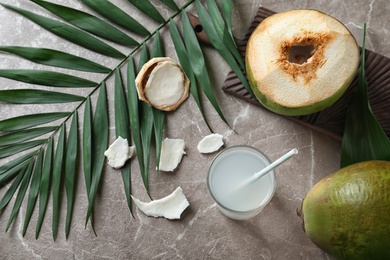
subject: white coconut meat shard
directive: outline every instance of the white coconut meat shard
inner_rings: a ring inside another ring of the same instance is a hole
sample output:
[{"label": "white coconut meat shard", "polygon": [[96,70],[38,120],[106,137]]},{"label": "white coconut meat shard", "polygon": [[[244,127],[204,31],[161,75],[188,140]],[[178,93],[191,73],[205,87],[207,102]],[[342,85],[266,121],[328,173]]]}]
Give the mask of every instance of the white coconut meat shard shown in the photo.
[{"label": "white coconut meat shard", "polygon": [[131,158],[134,154],[135,148],[134,146],[130,147],[129,147],[127,139],[123,139],[123,138],[119,136],[109,147],[105,152],[104,154],[107,158],[108,160],[108,164],[112,167],[116,169],[123,167],[127,160]]},{"label": "white coconut meat shard", "polygon": [[189,95],[189,88],[190,82],[180,65],[173,60],[167,57],[160,58],[154,58],[147,62],[142,68],[135,81],[138,93],[139,99],[149,103],[151,105],[160,110],[169,111],[175,110]]},{"label": "white coconut meat shard", "polygon": [[180,163],[184,154],[186,154],[185,151],[185,144],[184,140],[180,139],[171,139],[167,138],[162,142],[160,160],[159,166],[159,170],[167,172],[171,172],[175,170]]},{"label": "white coconut meat shard", "polygon": [[313,113],[322,110],[337,101],[345,91],[352,81],[357,71],[359,64],[359,48],[353,36],[343,24],[331,16],[315,10],[293,10],[273,15],[265,19],[253,32],[248,42],[246,52],[246,63],[249,80],[253,91],[259,101],[267,108],[277,113],[287,115],[301,115]]},{"label": "white coconut meat shard", "polygon": [[204,137],[199,143],[198,142],[197,148],[200,153],[212,153],[219,150],[224,144],[223,137],[222,135],[215,133]]},{"label": "white coconut meat shard", "polygon": [[146,203],[139,200],[132,196],[131,196],[133,200],[137,206],[142,212],[148,216],[157,217],[162,217],[173,220],[174,219],[180,219],[182,213],[189,205],[189,203],[183,192],[182,188],[178,187],[173,193],[163,198]]}]

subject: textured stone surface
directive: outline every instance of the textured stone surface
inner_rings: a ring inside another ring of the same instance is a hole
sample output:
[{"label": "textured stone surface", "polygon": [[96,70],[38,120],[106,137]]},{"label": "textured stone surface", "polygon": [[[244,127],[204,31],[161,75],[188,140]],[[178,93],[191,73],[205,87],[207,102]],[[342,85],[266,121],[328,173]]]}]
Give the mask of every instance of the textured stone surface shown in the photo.
[{"label": "textured stone surface", "polygon": [[[209,72],[224,114],[236,133],[222,122],[209,104],[205,103],[206,114],[214,130],[224,136],[227,147],[240,144],[251,145],[263,151],[273,160],[294,147],[301,153],[277,169],[278,186],[274,197],[269,205],[256,217],[247,221],[234,221],[221,215],[207,190],[206,176],[209,165],[214,155],[199,154],[195,146],[209,132],[193,99],[189,98],[177,111],[168,114],[164,136],[171,138],[180,138],[186,141],[186,155],[175,173],[162,173],[158,176],[153,170],[150,176],[150,193],[153,198],[162,198],[181,186],[190,203],[190,207],[185,211],[179,221],[150,218],[134,207],[134,220],[127,207],[120,173],[107,167],[103,179],[95,210],[95,226],[97,238],[89,225],[84,226],[87,203],[82,172],[77,183],[77,194],[71,232],[67,241],[64,234],[66,198],[64,190],[58,237],[54,242],[51,233],[51,202],[38,240],[34,238],[37,211],[35,211],[26,236],[21,235],[27,203],[23,203],[20,212],[8,233],[4,232],[12,207],[12,203],[0,214],[0,259],[326,259],[330,258],[313,244],[302,231],[300,220],[296,213],[305,194],[319,179],[338,169],[340,150],[339,142],[223,93],[220,89],[229,68],[212,48],[204,48]],[[362,23],[367,21],[367,48],[383,55],[390,56],[390,36],[388,15],[390,8],[389,0],[356,1],[352,0],[334,1],[272,1],[243,0],[234,2],[233,22],[235,36],[242,37],[260,5],[275,11],[282,11],[297,8],[313,8],[327,13],[344,22],[361,44]],[[13,12],[0,7],[0,45],[16,45],[53,48],[71,52],[114,67],[117,61],[92,53],[58,38]],[[0,119],[34,112],[63,110],[63,105],[33,106],[0,104]],[[0,69],[19,68],[52,69],[25,61],[10,55],[1,54]],[[132,165],[133,179],[132,187],[134,196],[144,201],[149,200],[141,181],[137,161]],[[114,141],[113,79],[107,81],[110,106],[110,142]],[[44,10],[30,2],[18,0],[5,0],[1,2],[25,8],[49,16]],[[0,78],[0,89],[31,87],[25,84]],[[166,28],[161,31],[166,40],[165,47],[167,54],[176,59]],[[91,11],[79,1],[63,0],[58,2],[87,11]],[[91,74],[68,71],[70,73],[98,81],[103,79],[102,75]],[[122,7],[130,13],[134,13],[126,0],[115,0],[114,3]],[[153,29],[155,25],[137,13],[134,17]],[[129,48],[117,47],[124,52],[129,54]],[[87,94],[88,90],[75,90],[80,94]],[[0,196],[5,194],[6,188],[1,188]],[[168,12],[161,6],[162,13],[167,16]],[[193,4],[188,10],[194,10]],[[72,105],[67,110],[72,111]]]}]

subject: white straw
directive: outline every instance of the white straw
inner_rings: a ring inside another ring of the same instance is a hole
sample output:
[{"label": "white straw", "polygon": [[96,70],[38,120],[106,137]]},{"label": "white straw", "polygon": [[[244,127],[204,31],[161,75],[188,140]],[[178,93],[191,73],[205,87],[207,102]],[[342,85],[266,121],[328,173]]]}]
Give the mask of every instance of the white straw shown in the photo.
[{"label": "white straw", "polygon": [[229,191],[228,193],[230,193],[234,192],[255,181],[262,177],[275,168],[293,156],[293,155],[298,154],[298,150],[295,148],[290,151],[264,168],[260,171],[256,173],[252,176],[241,183]]}]

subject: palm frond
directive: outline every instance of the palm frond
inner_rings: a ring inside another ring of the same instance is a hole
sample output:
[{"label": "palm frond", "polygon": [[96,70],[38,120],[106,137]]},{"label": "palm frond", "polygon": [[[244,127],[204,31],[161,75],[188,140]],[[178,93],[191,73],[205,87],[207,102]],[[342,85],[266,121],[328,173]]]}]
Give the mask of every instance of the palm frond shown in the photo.
[{"label": "palm frond", "polygon": [[[115,72],[115,91],[114,96],[115,102],[114,100],[115,106],[115,124],[116,138],[121,137],[131,142],[130,123],[129,115],[128,110],[128,106],[124,89],[121,74],[118,68]],[[122,178],[124,186],[125,195],[130,212],[132,212],[131,201],[131,196],[130,198],[131,190],[131,170],[130,163],[129,160],[121,170]]]},{"label": "palm frond", "polygon": [[0,121],[0,131],[2,131],[6,132],[20,130],[41,125],[55,121],[69,116],[71,114],[68,112],[54,112],[50,113],[43,113],[20,116],[15,117]]},{"label": "palm frond", "polygon": [[[165,112],[162,111],[157,109],[153,108],[153,114],[154,128],[155,138],[156,160],[156,167],[157,171],[159,171],[159,167],[161,152],[163,138],[163,134],[165,118]],[[151,54],[153,58],[160,57],[164,57],[165,55],[163,44],[159,32],[157,32],[154,39],[152,47]]]},{"label": "palm frond", "polygon": [[[90,221],[94,233],[93,220],[95,201],[103,177],[105,162],[104,152],[107,148],[109,133],[108,102],[106,83],[110,77],[115,76],[114,91],[115,135],[134,141],[141,175],[145,188],[149,192],[149,175],[152,145],[155,144],[157,170],[158,170],[166,113],[152,107],[148,104],[139,100],[135,84],[136,73],[149,58],[165,56],[164,41],[160,34],[160,30],[169,24],[171,37],[180,63],[191,82],[190,89],[208,128],[212,131],[207,121],[199,91],[203,91],[223,121],[227,122],[216,99],[207,70],[203,53],[184,10],[196,0],[189,0],[179,8],[174,0],[159,0],[173,12],[167,19],[163,17],[151,0],[128,0],[128,8],[135,12],[142,11],[137,15],[154,20],[159,24],[151,32],[119,7],[106,0],[81,0],[85,5],[98,14],[95,15],[69,7],[41,0],[31,1],[58,17],[53,19],[24,9],[6,4],[2,6],[25,17],[49,32],[83,48],[117,60],[113,68],[76,55],[52,49],[16,46],[0,46],[0,51],[11,54],[41,65],[85,72],[105,74],[105,79],[97,82],[81,77],[49,70],[5,69],[0,70],[0,77],[36,85],[30,88],[0,90],[0,101],[7,105],[72,103],[75,108],[62,107],[66,111],[33,113],[0,120],[0,158],[17,157],[0,166],[0,187],[12,182],[4,196],[0,201],[0,210],[5,208],[17,191],[16,199],[7,226],[7,230],[15,218],[28,188],[27,209],[22,231],[25,236],[37,199],[39,207],[35,235],[38,239],[44,220],[50,195],[52,199],[52,236],[55,241],[58,232],[62,190],[65,189],[67,205],[65,224],[65,234],[67,239],[70,233],[76,190],[74,186],[77,178],[79,160],[83,172],[88,204],[85,225]],[[214,2],[208,1],[208,11],[197,1],[198,15],[215,47],[238,75],[243,77],[242,62],[236,54],[231,28],[232,1],[222,2],[222,15]],[[127,205],[131,211],[131,169],[129,161],[121,171]],[[40,86],[72,89],[91,88],[90,93],[85,96],[57,91],[42,89]],[[116,48],[115,44],[135,47],[126,54]],[[173,20],[181,17],[183,38]],[[120,69],[127,65],[127,80],[123,83]],[[84,108],[81,126],[79,131],[78,116],[81,108]],[[136,42],[129,32],[136,34],[136,39],[146,37]],[[82,156],[77,152],[80,145],[82,146]],[[98,94],[96,104],[93,98],[94,93]],[[135,54],[140,54],[139,61],[134,59]],[[65,131],[69,124],[69,132]]]},{"label": "palm frond", "polygon": [[53,151],[53,137],[51,137],[46,148],[44,162],[43,160],[43,165],[42,174],[40,182],[39,203],[38,217],[35,234],[36,240],[39,236],[39,235],[45,215],[48,202],[50,193],[50,188],[52,167]]},{"label": "palm frond", "polygon": [[248,92],[253,96],[253,91],[252,91],[246,78],[235,57],[229,50],[225,44],[223,39],[220,34],[215,27],[210,15],[202,4],[199,0],[195,0],[196,5],[196,9],[199,16],[199,19],[210,41],[214,47],[220,54],[231,68],[240,80]]},{"label": "palm frond", "polygon": [[50,18],[35,14],[26,10],[20,8],[5,4],[0,4],[4,7],[20,14],[24,16],[32,21],[58,36],[92,51],[111,57],[120,59],[125,58],[125,55],[102,41],[80,30],[63,23]]},{"label": "palm frond", "polygon": [[71,24],[79,28],[92,34],[113,42],[123,45],[128,46],[136,46],[139,44],[135,40],[113,26],[109,24],[101,19],[87,13],[71,8],[64,6],[51,3],[45,1],[37,0],[30,0],[39,5],[59,17]]},{"label": "palm frond", "polygon": [[59,219],[60,199],[61,180],[62,178],[64,161],[65,145],[65,127],[62,123],[60,130],[59,139],[58,137],[57,145],[54,156],[52,175],[52,211],[52,234],[54,241],[57,236]]},{"label": "palm frond", "polygon": [[8,230],[11,224],[15,218],[20,208],[27,190],[30,179],[32,172],[34,164],[34,162],[30,161],[27,167],[20,185],[19,188],[10,216],[6,226],[6,232],[8,232]]},{"label": "palm frond", "polygon": [[102,174],[105,160],[104,157],[104,153],[107,147],[108,141],[109,128],[108,115],[107,113],[108,109],[106,89],[105,83],[104,82],[100,88],[96,109],[94,116],[92,120],[92,144],[94,148],[92,151],[91,156],[92,167],[91,168],[91,177],[90,190],[88,194],[88,207],[85,224],[86,225],[91,216],[94,206],[95,200]]},{"label": "palm frond", "polygon": [[14,89],[10,90],[0,90],[0,100],[7,103],[24,104],[41,104],[62,103],[66,103],[82,101],[86,98],[81,96],[70,94],[53,91],[44,90],[36,89]]},{"label": "palm frond", "polygon": [[112,22],[128,30],[138,34],[146,36],[151,33],[143,26],[141,24],[115,5],[106,0],[83,0],[81,1],[98,13]]},{"label": "palm frond", "polygon": [[79,142],[78,133],[78,116],[76,110],[73,115],[66,146],[65,163],[65,168],[64,172],[65,176],[65,182],[67,201],[67,210],[65,226],[65,234],[67,239],[70,231],[73,209],[75,193],[75,186],[76,174],[78,171],[77,167],[78,151]]},{"label": "palm frond", "polygon": [[41,149],[35,162],[35,165],[33,174],[29,190],[28,201],[23,227],[22,235],[25,236],[33,211],[35,207],[39,192],[42,173],[43,161],[44,152],[43,149]]},{"label": "palm frond", "polygon": [[229,125],[223,114],[221,109],[215,96],[213,90],[209,77],[204,56],[198,41],[196,40],[196,36],[193,30],[187,14],[183,11],[182,16],[183,28],[184,38],[185,44],[189,53],[198,59],[189,59],[193,71],[197,81],[198,81],[203,91],[219,115],[224,122]]},{"label": "palm frond", "polygon": [[97,87],[98,83],[85,79],[78,77],[56,72],[49,71],[35,70],[0,70],[0,77],[2,77],[27,83],[32,84],[55,87],[72,88]]},{"label": "palm frond", "polygon": [[17,55],[27,60],[40,64],[56,67],[89,72],[102,73],[108,74],[112,70],[103,65],[98,64],[94,62],[74,55],[51,49],[43,48],[39,48],[16,46],[0,46],[0,51],[6,52]]},{"label": "palm frond", "polygon": [[143,0],[128,0],[128,1],[140,10],[151,18],[159,23],[164,23],[165,21],[165,20],[151,2]]},{"label": "palm frond", "polygon": [[56,131],[58,127],[53,126],[50,126],[46,127],[41,127],[24,130],[8,133],[10,134],[1,135],[0,138],[0,147],[8,146],[17,144],[46,134]]}]

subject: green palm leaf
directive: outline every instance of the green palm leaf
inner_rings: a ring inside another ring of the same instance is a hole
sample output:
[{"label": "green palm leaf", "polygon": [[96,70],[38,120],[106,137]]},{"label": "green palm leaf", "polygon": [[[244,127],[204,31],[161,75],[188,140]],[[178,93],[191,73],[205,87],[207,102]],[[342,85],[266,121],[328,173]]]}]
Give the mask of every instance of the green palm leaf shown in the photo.
[{"label": "green palm leaf", "polygon": [[98,84],[92,81],[69,75],[61,73],[49,71],[33,70],[0,70],[0,77],[8,78],[14,80],[27,83],[53,87],[76,88],[92,87],[96,87]]},{"label": "green palm leaf", "polygon": [[226,24],[228,30],[231,36],[232,37],[233,37],[232,28],[232,22],[231,24],[232,16],[232,7],[233,9],[232,3],[233,5],[232,0],[223,0],[221,1],[222,7],[222,11],[224,16],[224,20]]},{"label": "green palm leaf", "polygon": [[94,148],[92,151],[92,163],[91,180],[90,191],[88,195],[88,207],[86,219],[85,224],[86,225],[92,213],[94,207],[94,203],[101,178],[102,173],[105,160],[104,157],[104,152],[107,148],[108,138],[108,130],[109,126],[108,119],[108,110],[106,88],[104,82],[100,89],[99,95],[97,103],[96,110],[92,123],[93,124],[92,131],[92,143]]},{"label": "green palm leaf", "polygon": [[134,62],[132,58],[130,58],[127,65],[127,80],[128,102],[128,107],[133,140],[136,148],[137,158],[138,158],[141,176],[144,176],[143,151],[141,136],[141,125],[139,113],[140,113],[139,105],[138,96],[135,84],[135,69]]},{"label": "green palm leaf", "polygon": [[[163,137],[163,133],[165,117],[165,112],[157,109],[153,108],[153,113],[154,129],[155,135],[156,163],[156,167],[157,171],[159,171],[159,167]],[[154,39],[151,53],[153,58],[159,57],[163,57],[166,55],[165,54],[162,41],[159,32],[157,32]]]},{"label": "green palm leaf", "polygon": [[84,121],[83,130],[83,168],[84,174],[87,193],[88,197],[89,196],[91,184],[92,172],[92,121],[91,102],[89,97],[88,97],[85,105],[84,118],[83,123]]},{"label": "green palm leaf", "polygon": [[34,164],[31,160],[24,174],[23,178],[19,187],[18,193],[15,200],[14,205],[11,212],[10,217],[7,223],[6,229],[6,233],[8,230],[13,221],[18,213],[27,190]]},{"label": "green palm leaf", "polygon": [[223,39],[220,38],[218,33],[214,26],[213,22],[210,16],[204,7],[199,0],[195,0],[196,5],[196,9],[198,13],[201,24],[210,41],[214,47],[220,54],[231,68],[240,80],[248,92],[254,97],[253,93],[245,76],[237,62],[234,56],[228,49],[225,45]]},{"label": "green palm leaf", "polygon": [[64,161],[65,145],[65,138],[66,132],[64,124],[61,127],[53,162],[52,181],[52,207],[53,211],[52,216],[52,234],[54,241],[57,236],[59,219],[60,199],[61,180],[63,172]]},{"label": "green palm leaf", "polygon": [[36,240],[39,236],[39,234],[41,229],[47,206],[49,198],[50,192],[51,174],[52,170],[53,148],[53,139],[52,136],[49,140],[45,153],[45,157],[43,163],[43,167],[42,174],[40,182],[39,203],[38,219],[37,222],[35,234]]},{"label": "green palm leaf", "polygon": [[38,127],[40,128],[36,128],[18,131],[3,135],[0,136],[0,147],[1,147],[18,144],[18,143],[33,139],[34,138],[50,133],[57,130],[59,128],[57,127]]},{"label": "green palm leaf", "polygon": [[31,12],[10,5],[4,4],[0,4],[6,8],[12,10],[22,15],[51,32],[62,38],[81,46],[92,51],[111,57],[120,59],[125,58],[125,55],[110,46],[102,41],[82,31],[61,22],[35,14]]},{"label": "green palm leaf", "polygon": [[0,90],[0,100],[7,103],[24,104],[39,104],[62,103],[67,103],[81,101],[85,99],[84,97],[75,95],[52,91],[41,90],[35,89],[14,89],[12,90]]},{"label": "green palm leaf", "polygon": [[113,4],[106,0],[82,0],[82,2],[101,15],[109,20],[114,23],[135,33],[146,36],[150,34],[148,30],[138,22],[122,10]]},{"label": "green palm leaf", "polygon": [[163,3],[170,8],[175,11],[179,11],[179,8],[173,0],[159,0]]},{"label": "green palm leaf", "polygon": [[33,148],[46,142],[46,140],[33,140],[35,141],[23,142],[25,143],[20,143],[0,149],[0,159],[8,157],[27,150]]},{"label": "green palm leaf", "polygon": [[40,186],[42,171],[43,157],[44,153],[43,149],[41,149],[38,155],[38,157],[35,163],[35,166],[30,186],[28,198],[28,202],[23,227],[22,235],[25,236],[31,217],[36,204],[36,202],[38,195]]},{"label": "green palm leaf", "polygon": [[[154,123],[153,114],[153,110],[151,106],[147,103],[139,100],[140,104],[140,131],[141,139],[143,150],[143,167],[144,173],[141,172],[142,176],[143,182],[147,191],[149,191],[149,175],[150,155],[150,151],[152,139],[153,129]],[[139,64],[139,71],[142,66],[146,63],[149,57],[148,49],[144,43],[141,53]]]},{"label": "green palm leaf", "polygon": [[36,152],[33,152],[26,154],[15,159],[5,164],[0,167],[0,186],[4,184],[4,181],[8,178],[15,175],[12,174],[18,173],[16,172],[22,168],[26,163],[28,163],[33,156],[36,155]]},{"label": "green palm leaf", "polygon": [[0,202],[0,211],[4,209],[12,198],[14,194],[19,186],[20,183],[23,178],[27,165],[24,165],[24,168],[20,170],[19,168],[17,176],[3,197]]},{"label": "green palm leaf", "polygon": [[22,168],[26,166],[31,160],[30,159],[32,158],[28,158],[28,159],[23,160],[20,164],[16,165],[12,168],[0,175],[0,187],[2,187],[14,179],[15,179],[15,177],[19,175]]},{"label": "green palm leaf", "polygon": [[[114,100],[115,106],[115,125],[116,137],[118,138],[119,136],[131,142],[130,127],[130,122],[128,110],[128,105],[127,103],[121,76],[119,69],[115,71],[115,102]],[[128,161],[125,166],[121,168],[122,179],[123,181],[125,194],[128,206],[132,213],[131,200],[131,196],[130,198],[131,190],[131,171],[130,162]]]},{"label": "green palm leaf", "polygon": [[11,53],[33,62],[40,64],[56,67],[90,72],[101,73],[110,73],[112,70],[104,66],[80,57],[70,54],[55,50],[44,48],[38,48],[15,46],[0,46],[0,51]]},{"label": "green palm leaf", "polygon": [[133,46],[137,46],[138,44],[135,40],[119,30],[99,18],[84,12],[71,8],[64,6],[51,3],[45,1],[37,0],[30,0],[39,5],[59,17],[71,24],[96,36],[98,36],[108,40],[122,45]]},{"label": "green palm leaf", "polygon": [[190,63],[190,59],[185,46],[175,24],[172,20],[170,23],[170,29],[171,37],[175,47],[176,52],[182,67],[188,77],[190,81],[190,91],[194,99],[197,104],[202,116],[210,131],[213,132],[213,131],[207,120],[202,104],[200,98],[196,82],[195,76]]},{"label": "green palm leaf", "polygon": [[[57,236],[62,191],[65,186],[67,201],[67,210],[65,224],[65,236],[69,236],[76,193],[75,186],[78,162],[80,156],[77,152],[79,131],[82,131],[83,169],[88,200],[88,206],[85,225],[91,220],[91,225],[94,232],[93,219],[95,199],[102,179],[105,160],[104,153],[107,147],[109,132],[108,103],[105,82],[115,74],[114,98],[115,124],[115,135],[134,140],[142,179],[146,189],[149,193],[149,171],[151,144],[155,142],[157,167],[159,162],[166,113],[156,109],[144,102],[139,101],[135,84],[135,70],[132,56],[140,52],[139,69],[149,58],[147,46],[151,46],[151,57],[164,57],[164,42],[159,33],[169,22],[171,36],[180,62],[191,82],[191,92],[207,125],[211,130],[204,113],[198,87],[201,88],[222,119],[226,122],[213,91],[211,85],[202,51],[185,14],[185,9],[196,0],[189,0],[179,9],[174,0],[159,0],[174,12],[168,19],[163,18],[151,1],[129,0],[133,5],[160,24],[151,32],[121,9],[106,0],[82,0],[83,3],[108,20],[108,23],[96,16],[68,7],[41,0],[31,0],[66,22],[60,22],[11,5],[1,4],[6,8],[22,15],[54,34],[82,47],[106,56],[120,59],[112,69],[75,55],[51,49],[11,46],[0,46],[0,51],[10,53],[39,64],[68,69],[107,74],[101,82],[95,82],[82,78],[48,70],[4,69],[0,70],[0,76],[26,83],[53,87],[76,88],[89,87],[93,88],[89,94],[84,96],[40,89],[14,89],[0,90],[0,102],[15,104],[44,104],[73,102],[74,108],[70,111],[64,106],[69,112],[47,112],[18,116],[0,121],[0,158],[16,154],[36,147],[34,151],[21,155],[0,167],[0,187],[12,181],[10,186],[0,202],[2,209],[6,206],[19,188],[7,227],[8,229],[18,212],[29,185],[27,208],[22,232],[25,236],[37,199],[39,195],[39,208],[35,236],[39,238],[50,195],[52,195],[52,233],[54,241]],[[223,17],[219,12],[218,7],[212,2],[208,1],[209,13],[202,7],[205,14],[198,16],[209,24],[207,29],[216,47],[235,71],[240,70],[240,60],[235,58],[232,46],[231,21],[232,1],[222,2]],[[130,162],[121,170],[127,204],[131,212],[131,185]],[[136,47],[126,55],[96,37],[103,38],[116,43]],[[114,25],[122,27],[146,38],[139,44]],[[184,42],[172,20],[182,13],[184,37]],[[127,101],[122,81],[120,69],[127,64]],[[77,115],[84,106],[84,111],[82,130],[78,129]],[[91,96],[98,92],[97,103],[92,107]],[[69,134],[67,138],[65,127],[70,122]],[[58,140],[54,135],[59,131]]]},{"label": "green palm leaf", "polygon": [[71,114],[68,112],[54,112],[52,113],[47,113],[35,114],[20,116],[0,121],[0,131],[14,131],[37,126],[43,124],[49,123],[57,120],[63,118],[67,117]]},{"label": "green palm leaf", "polygon": [[245,65],[241,55],[238,50],[232,35],[229,31],[228,26],[226,25],[224,20],[221,14],[215,1],[213,0],[207,0],[207,4],[209,13],[215,29],[220,39],[222,39],[223,43],[230,52],[234,57],[240,66],[242,70],[245,70]]},{"label": "green palm leaf", "polygon": [[66,147],[65,162],[65,171],[64,169],[65,177],[65,182],[67,201],[67,211],[65,225],[65,233],[67,239],[70,231],[70,226],[72,218],[74,201],[75,193],[75,184],[77,168],[78,146],[79,142],[78,141],[78,121],[77,112],[74,112],[69,132],[68,139]]},{"label": "green palm leaf", "polygon": [[199,44],[196,37],[195,33],[192,29],[192,27],[187,14],[183,12],[182,15],[183,28],[185,45],[186,45],[188,53],[198,58],[196,59],[190,59],[190,63],[193,71],[195,75],[196,79],[199,83],[203,91],[219,115],[224,122],[229,125],[223,114],[216,98],[213,91],[212,87],[207,70],[206,63],[204,59],[203,53]]},{"label": "green palm leaf", "polygon": [[158,11],[151,3],[150,1],[142,0],[127,0],[135,6],[145,14],[149,16],[151,18],[159,23],[164,23],[165,21],[165,20]]},{"label": "green palm leaf", "polygon": [[363,41],[361,53],[361,63],[358,81],[358,86],[355,92],[351,103],[348,109],[347,114],[342,144],[340,168],[342,168],[355,163],[370,160],[386,160],[390,161],[390,143],[389,139],[376,119],[372,112],[369,102],[367,90],[367,82],[365,76],[365,46],[366,24],[364,24],[363,33]]}]

